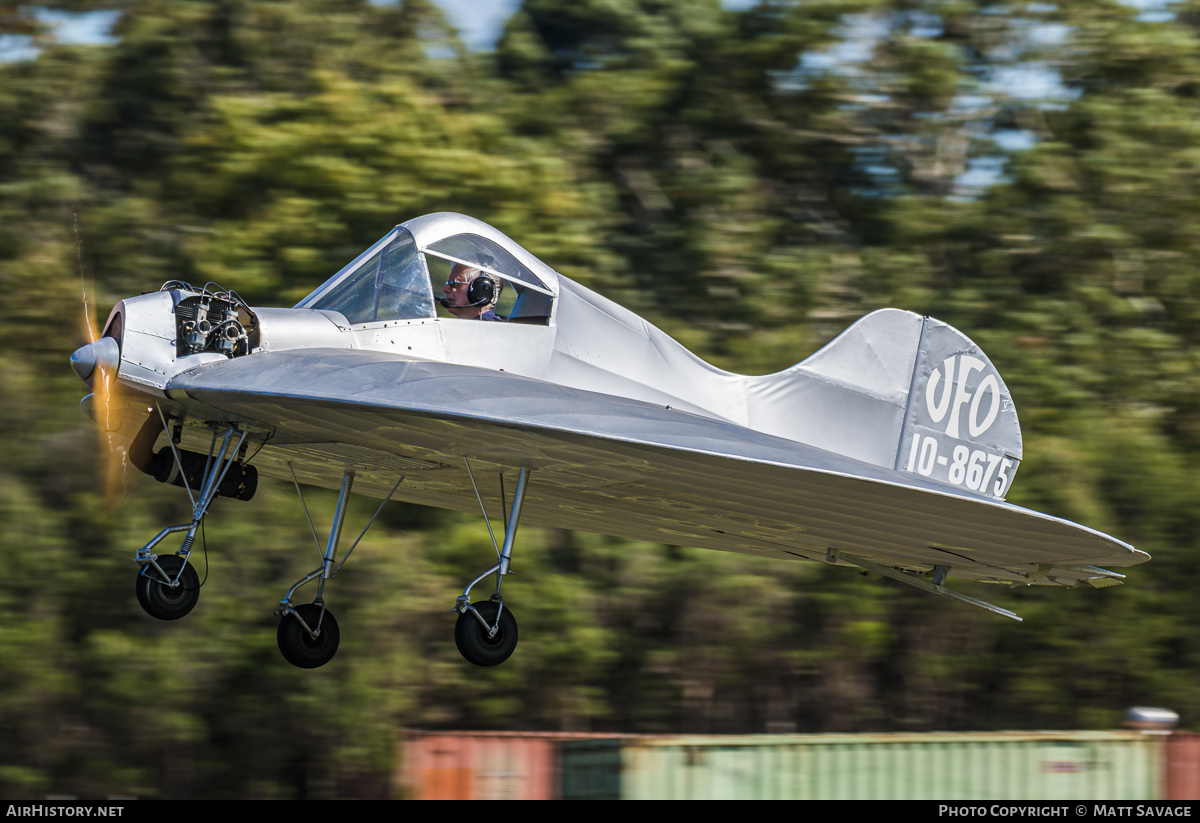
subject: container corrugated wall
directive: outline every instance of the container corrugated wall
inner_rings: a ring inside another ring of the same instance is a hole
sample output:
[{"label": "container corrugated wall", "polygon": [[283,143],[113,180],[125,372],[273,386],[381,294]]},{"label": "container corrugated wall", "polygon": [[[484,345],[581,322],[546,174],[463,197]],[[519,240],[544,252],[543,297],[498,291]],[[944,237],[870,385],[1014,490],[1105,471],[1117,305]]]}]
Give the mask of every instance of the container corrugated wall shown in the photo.
[{"label": "container corrugated wall", "polygon": [[1190,733],[1173,733],[1166,742],[1166,765],[1164,778],[1165,786],[1163,800],[1200,800],[1200,734]]},{"label": "container corrugated wall", "polygon": [[566,741],[562,742],[563,797],[571,798],[678,799],[753,799],[1120,800],[1157,799],[1162,789],[1163,736],[1124,732],[1048,732],[979,734],[797,735],[647,738],[613,741]]},{"label": "container corrugated wall", "polygon": [[404,731],[401,746],[398,782],[405,797],[427,800],[538,800],[559,798],[561,785],[560,744],[563,740],[594,739],[600,735],[524,732],[436,732]]}]

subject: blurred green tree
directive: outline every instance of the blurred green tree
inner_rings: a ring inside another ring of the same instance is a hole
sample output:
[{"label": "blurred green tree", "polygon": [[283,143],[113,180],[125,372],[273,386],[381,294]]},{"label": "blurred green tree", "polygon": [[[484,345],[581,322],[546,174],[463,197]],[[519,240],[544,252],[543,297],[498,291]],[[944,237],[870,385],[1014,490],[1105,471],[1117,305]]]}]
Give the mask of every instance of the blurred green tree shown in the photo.
[{"label": "blurred green tree", "polygon": [[[8,571],[0,651],[0,794],[177,797],[377,796],[389,792],[397,727],[691,732],[908,730],[1112,726],[1130,702],[1161,703],[1194,719],[1199,655],[1191,557],[1200,534],[1192,460],[1200,446],[1196,262],[1196,3],[1177,3],[1171,24],[1144,20],[1121,2],[1022,4],[896,0],[763,3],[733,11],[713,0],[525,1],[492,54],[468,54],[433,3],[116,0],[45,8],[120,10],[113,44],[56,45],[26,8],[0,4],[0,33],[37,37],[38,57],[0,64],[0,377],[11,401],[0,405],[0,554]],[[94,428],[76,410],[80,387],[65,363],[98,308],[171,279],[217,280],[259,303],[293,303],[401,219],[437,210],[465,211],[497,225],[554,267],[641,312],[720,365],[748,372],[787,367],[866,310],[888,304],[937,315],[967,331],[999,366],[1019,404],[1028,451],[1010,499],[1112,531],[1155,555],[1122,590],[1062,592],[1032,588],[1003,595],[1028,621],[1022,625],[837,569],[778,563],[552,531],[523,530],[518,587],[523,645],[498,671],[470,671],[453,650],[448,599],[492,550],[482,526],[458,516],[385,515],[338,583],[344,650],[320,672],[292,670],[274,650],[272,604],[315,561],[289,489],[266,486],[251,504],[221,503],[206,530],[205,593],[186,627],[155,623],[134,605],[130,555],[168,520],[187,518],[181,494],[147,483],[115,514],[121,492],[104,493]],[[1014,87],[1014,70],[1032,67],[1061,86],[1046,100]],[[979,168],[998,169],[982,184],[969,182]]]}]

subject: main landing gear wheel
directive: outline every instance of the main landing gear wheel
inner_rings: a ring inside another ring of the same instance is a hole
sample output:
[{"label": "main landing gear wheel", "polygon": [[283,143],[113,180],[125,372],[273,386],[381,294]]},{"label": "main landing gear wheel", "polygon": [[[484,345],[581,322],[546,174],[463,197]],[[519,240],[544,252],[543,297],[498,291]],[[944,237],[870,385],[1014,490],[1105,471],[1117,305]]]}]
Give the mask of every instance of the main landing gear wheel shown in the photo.
[{"label": "main landing gear wheel", "polygon": [[158,571],[147,562],[137,577],[135,590],[139,604],[151,616],[161,620],[177,620],[188,614],[196,605],[199,595],[199,579],[194,567],[189,564],[179,573],[184,564],[183,559],[176,555],[159,556],[156,561],[164,573],[172,580],[179,574],[178,584],[173,587],[159,579]]},{"label": "main landing gear wheel", "polygon": [[[314,604],[304,604],[294,608],[297,614],[285,614],[278,627],[277,640],[280,651],[285,659],[293,665],[302,668],[318,668],[332,659],[338,648],[340,637],[338,625],[331,612],[326,609],[322,618],[321,606]],[[316,629],[319,620],[320,626],[315,638],[310,635],[304,624]],[[297,615],[305,624],[296,619]]]},{"label": "main landing gear wheel", "polygon": [[[510,610],[506,608],[500,613],[499,628],[494,636],[489,637],[488,631],[471,612],[460,613],[455,628],[455,638],[458,649],[467,661],[480,666],[495,666],[507,660],[517,646],[518,634],[517,624]],[[495,625],[499,604],[494,601],[486,601],[473,606],[489,625]]]}]

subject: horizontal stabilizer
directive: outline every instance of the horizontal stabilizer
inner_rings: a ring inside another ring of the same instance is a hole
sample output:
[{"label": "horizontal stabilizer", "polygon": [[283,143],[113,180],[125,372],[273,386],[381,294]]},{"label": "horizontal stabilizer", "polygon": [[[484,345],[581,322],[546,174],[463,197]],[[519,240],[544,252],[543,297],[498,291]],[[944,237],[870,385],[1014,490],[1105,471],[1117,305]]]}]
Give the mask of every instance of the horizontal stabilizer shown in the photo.
[{"label": "horizontal stabilizer", "polygon": [[1124,582],[1118,579],[1106,578],[1100,577],[1102,578],[1094,578],[1084,581],[1085,585],[1095,589],[1105,588],[1120,585]]}]

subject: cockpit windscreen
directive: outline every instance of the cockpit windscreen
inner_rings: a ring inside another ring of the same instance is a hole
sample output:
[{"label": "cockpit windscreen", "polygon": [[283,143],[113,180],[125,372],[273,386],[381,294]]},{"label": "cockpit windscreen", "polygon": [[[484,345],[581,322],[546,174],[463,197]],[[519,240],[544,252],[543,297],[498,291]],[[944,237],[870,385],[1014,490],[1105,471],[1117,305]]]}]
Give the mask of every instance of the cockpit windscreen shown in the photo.
[{"label": "cockpit windscreen", "polygon": [[362,256],[298,305],[302,308],[321,309],[339,312],[352,324],[395,320],[434,318],[433,298],[429,277],[412,235],[404,229],[398,229]]}]

